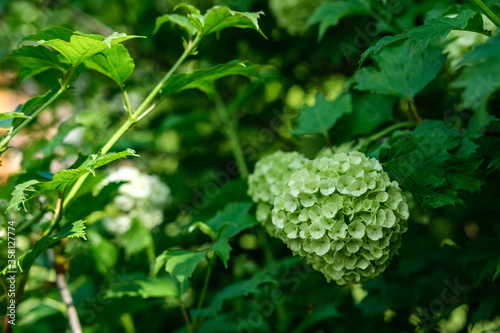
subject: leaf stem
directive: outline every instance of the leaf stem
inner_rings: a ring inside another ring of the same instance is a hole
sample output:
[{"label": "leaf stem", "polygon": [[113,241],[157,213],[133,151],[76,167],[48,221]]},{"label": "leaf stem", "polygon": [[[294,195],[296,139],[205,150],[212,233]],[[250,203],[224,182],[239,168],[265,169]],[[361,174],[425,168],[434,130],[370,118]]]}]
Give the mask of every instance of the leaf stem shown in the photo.
[{"label": "leaf stem", "polygon": [[24,275],[20,286],[19,291],[16,298],[16,304],[18,304],[22,301],[22,297],[24,292],[27,281],[27,280],[29,273],[29,268],[28,270],[24,272]]},{"label": "leaf stem", "polygon": [[201,309],[206,293],[210,279],[211,274],[212,270],[212,264],[210,260],[208,262],[208,266],[205,277],[204,283],[200,296],[197,307],[198,310]]},{"label": "leaf stem", "polygon": [[186,310],[180,299],[179,300],[180,308],[184,319],[189,332],[192,333],[193,333],[193,328]]},{"label": "leaf stem", "polygon": [[500,17],[499,17],[486,5],[480,0],[471,0],[471,2],[477,6],[497,27],[500,27]]},{"label": "leaf stem", "polygon": [[196,49],[201,39],[201,34],[198,34],[195,39],[189,42],[188,46],[185,50],[181,56],[162,79],[155,87],[150,93],[139,107],[134,114],[136,120],[152,103],[165,84],[189,55],[191,55]]},{"label": "leaf stem", "polygon": [[327,145],[331,151],[332,153],[336,153],[335,152],[333,148],[327,132],[323,132],[323,135],[325,139],[325,141]]},{"label": "leaf stem", "polygon": [[48,228],[44,231],[43,236],[46,236],[50,234],[54,229],[62,218],[63,206],[63,201],[64,201],[62,192],[59,192],[58,201],[57,199],[56,209],[53,220],[51,222]]},{"label": "leaf stem", "polygon": [[124,97],[126,109],[129,118],[133,117],[132,116],[133,112],[127,92],[122,86],[121,88],[122,92]]},{"label": "leaf stem", "polygon": [[421,120],[413,98],[412,98],[410,99],[409,100],[409,107],[418,125],[419,124],[421,123]]},{"label": "leaf stem", "polygon": [[414,123],[412,122],[400,122],[402,123],[397,123],[387,127],[379,132],[367,138],[366,139],[367,142],[372,142],[380,139],[389,134],[397,129],[406,127],[410,127],[414,125]]},{"label": "leaf stem", "polygon": [[[201,309],[206,293],[210,279],[212,270],[212,262],[209,258],[208,263],[208,267],[206,273],[202,290],[198,301],[197,308],[198,310]],[[193,331],[197,331],[201,325],[203,321],[198,324],[198,318],[194,317],[192,325],[193,327]]]},{"label": "leaf stem", "polygon": [[237,131],[237,127],[230,117],[228,111],[223,102],[219,94],[216,92],[214,95],[215,108],[218,116],[222,124],[222,131],[230,142],[233,155],[237,164],[240,175],[243,179],[247,178],[249,173],[247,165],[241,147]]}]

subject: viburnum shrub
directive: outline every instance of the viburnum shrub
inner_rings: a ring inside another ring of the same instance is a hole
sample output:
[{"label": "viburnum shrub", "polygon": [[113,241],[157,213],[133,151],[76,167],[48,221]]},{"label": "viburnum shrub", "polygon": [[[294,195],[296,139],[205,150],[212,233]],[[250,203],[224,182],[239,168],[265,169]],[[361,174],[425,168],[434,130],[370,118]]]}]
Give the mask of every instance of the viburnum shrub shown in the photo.
[{"label": "viburnum shrub", "polygon": [[391,180],[378,161],[359,152],[333,154],[332,158],[322,157],[309,161],[291,175],[282,192],[275,197],[272,213],[272,222],[277,230],[277,235],[293,252],[302,256],[317,270],[323,273],[328,281],[332,280],[341,285],[349,283],[359,283],[376,276],[385,270],[401,243],[401,235],[407,230],[406,223],[409,216],[408,207],[397,182]]}]

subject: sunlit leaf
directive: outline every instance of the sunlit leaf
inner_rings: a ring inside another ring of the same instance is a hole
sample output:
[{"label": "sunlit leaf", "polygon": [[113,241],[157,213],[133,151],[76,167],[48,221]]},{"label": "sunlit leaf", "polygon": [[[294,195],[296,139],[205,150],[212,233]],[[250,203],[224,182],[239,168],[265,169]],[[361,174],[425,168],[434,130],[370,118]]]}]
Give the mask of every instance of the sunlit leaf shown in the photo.
[{"label": "sunlit leaf", "polygon": [[258,70],[253,64],[236,60],[234,60],[227,63],[218,65],[206,70],[197,70],[191,73],[173,75],[170,80],[167,81],[162,90],[162,95],[167,95],[189,89],[198,89],[206,93],[207,95],[212,96],[215,92],[213,84],[215,80],[224,77],[234,75],[238,75],[259,77],[260,75]]},{"label": "sunlit leaf", "polygon": [[124,83],[134,70],[135,64],[127,49],[122,44],[115,44],[99,53],[96,54],[89,59],[85,61],[85,66],[95,70],[107,76],[116,82],[119,86],[123,86]]},{"label": "sunlit leaf", "polygon": [[[17,259],[17,264],[19,268],[23,271],[28,271],[38,256],[59,241],[65,238],[81,238],[85,239],[85,222],[80,220],[76,222],[69,224],[53,236],[44,236],[39,240],[35,243],[34,247],[26,252]],[[1,274],[5,275],[10,269],[7,267],[2,270]]]},{"label": "sunlit leaf", "polygon": [[12,197],[7,210],[17,207],[19,209],[25,209],[24,203],[38,195],[53,190],[64,191],[69,184],[71,184],[80,177],[89,172],[93,173],[95,169],[121,158],[125,158],[129,156],[137,156],[134,151],[129,149],[125,151],[107,155],[93,155],[78,168],[59,171],[54,174],[51,181],[46,182],[42,182],[35,180],[31,180],[17,185],[12,193]]}]

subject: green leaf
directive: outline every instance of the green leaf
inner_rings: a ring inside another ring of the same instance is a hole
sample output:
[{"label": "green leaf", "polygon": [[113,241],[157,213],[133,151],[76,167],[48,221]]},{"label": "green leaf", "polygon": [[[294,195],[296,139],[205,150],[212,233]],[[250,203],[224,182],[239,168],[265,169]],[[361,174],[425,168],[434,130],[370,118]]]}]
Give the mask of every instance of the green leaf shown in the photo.
[{"label": "green leaf", "polygon": [[4,113],[0,113],[0,127],[3,128],[10,128],[12,125],[13,119],[20,118],[31,119],[31,117],[24,114],[25,113],[19,112],[6,112]]},{"label": "green leaf", "polygon": [[89,59],[85,61],[85,66],[101,73],[107,76],[116,82],[119,86],[123,86],[124,83],[134,70],[135,64],[127,49],[122,44],[115,44],[99,53],[96,54]]},{"label": "green leaf", "polygon": [[403,188],[410,191],[423,208],[437,208],[448,205],[464,204],[458,195],[458,190],[466,190],[471,192],[478,191],[482,183],[478,174],[478,168],[482,161],[473,156],[465,158],[454,155],[465,139],[460,133],[449,125],[441,121],[426,121],[417,127],[410,136],[400,138],[391,143],[388,160],[385,169]]},{"label": "green leaf", "polygon": [[388,121],[392,118],[394,104],[396,100],[394,97],[386,95],[374,94],[357,94],[352,97],[353,106],[352,107],[352,112],[343,116],[342,121],[342,130],[348,133],[349,138],[359,135],[368,134],[384,123]]},{"label": "green leaf", "polygon": [[369,6],[366,1],[358,0],[351,0],[347,1],[326,2],[320,5],[309,18],[306,24],[306,28],[319,23],[318,41],[320,41],[324,36],[329,27],[336,26],[341,19],[345,17],[360,14],[369,14]]},{"label": "green leaf", "polygon": [[464,56],[459,65],[466,65],[456,80],[452,83],[452,87],[464,90],[461,95],[463,108],[472,108],[474,112],[469,122],[467,132],[468,136],[472,138],[477,138],[482,135],[484,129],[494,118],[488,114],[488,101],[494,93],[500,89],[500,56],[497,51],[500,46],[500,34],[489,39],[483,44],[476,47]]},{"label": "green leaf", "polygon": [[259,16],[264,14],[262,11],[258,12],[239,12],[229,9],[228,7],[216,6],[211,9],[203,16],[196,14],[190,14],[189,16],[192,24],[205,36],[215,32],[219,32],[227,28],[235,27],[236,28],[248,28],[256,30],[265,38],[268,39],[261,30],[258,23]]},{"label": "green leaf", "polygon": [[259,77],[260,75],[257,69],[252,63],[234,60],[227,63],[218,65],[206,70],[197,70],[191,73],[183,74],[178,74],[171,77],[162,88],[162,95],[168,95],[188,89],[199,89],[211,97],[215,92],[213,85],[214,81],[220,78],[232,75],[239,75]]},{"label": "green leaf", "polygon": [[191,22],[189,18],[183,15],[175,14],[166,14],[161,16],[156,19],[155,26],[153,34],[156,34],[162,25],[168,22],[179,26],[187,32],[189,36],[193,36],[198,30]]},{"label": "green leaf", "polygon": [[117,247],[111,241],[106,239],[107,238],[102,237],[100,233],[89,230],[89,237],[91,248],[91,256],[95,265],[95,269],[104,276],[110,275],[113,271],[114,266],[117,263],[119,251]]},{"label": "green leaf", "polygon": [[352,112],[352,101],[350,93],[341,95],[332,101],[327,101],[323,94],[319,93],[316,97],[316,101],[314,106],[303,106],[300,110],[300,114],[297,119],[298,127],[291,131],[293,135],[310,134],[315,134],[320,133],[327,134],[330,128],[334,126],[343,115]]},{"label": "green leaf", "polygon": [[40,183],[36,180],[30,180],[17,185],[13,191],[11,200],[7,209],[7,211],[15,207],[21,208],[25,211],[24,202],[27,201],[31,194],[36,191],[36,190],[31,186]]},{"label": "green leaf", "polygon": [[375,45],[366,50],[362,55],[359,62],[360,66],[368,56],[378,53],[380,49],[395,42],[402,40],[407,39],[411,46],[411,50],[410,55],[417,53],[427,46],[432,39],[437,38],[443,39],[453,30],[462,30],[480,33],[484,33],[482,15],[470,9],[467,9],[460,12],[457,16],[452,18],[446,17],[431,19],[424,24],[401,34],[394,36],[387,36],[378,41]]},{"label": "green leaf", "polygon": [[99,151],[98,154],[94,154],[90,155],[87,159],[82,165],[83,166],[90,169],[94,169],[98,168],[115,161],[119,159],[130,157],[140,157],[134,150],[130,149],[126,149],[125,151],[109,154],[103,154]]},{"label": "green leaf", "polygon": [[210,306],[197,310],[191,310],[192,316],[200,318],[205,316],[209,317],[214,316],[222,309],[223,302],[227,300],[249,295],[252,294],[257,294],[260,292],[259,288],[262,284],[275,282],[269,275],[262,273],[257,273],[250,279],[232,284],[216,294]]},{"label": "green leaf", "polygon": [[7,209],[9,210],[15,207],[26,210],[24,204],[26,201],[31,199],[40,194],[53,190],[64,191],[68,185],[73,183],[78,178],[89,172],[94,173],[95,169],[121,158],[125,158],[128,156],[137,156],[133,150],[128,149],[125,151],[107,155],[100,154],[92,155],[83,163],[81,167],[74,169],[63,170],[55,173],[51,181],[45,182],[40,182],[36,180],[31,180],[17,185],[12,194],[12,198]]},{"label": "green leaf", "polygon": [[259,223],[254,216],[250,215],[249,211],[253,204],[250,202],[245,202],[241,203],[231,203],[226,206],[223,211],[219,212],[212,218],[205,223],[212,229],[219,239],[224,238],[230,238],[238,234],[244,230],[250,228]]},{"label": "green leaf", "polygon": [[190,278],[199,263],[205,261],[207,250],[199,251],[187,251],[183,250],[177,251],[173,251],[167,250],[158,257],[155,262],[155,273],[157,274],[162,267],[166,264],[165,268],[168,273],[179,281],[181,285],[181,290],[185,289],[184,287],[186,280]]},{"label": "green leaf", "polygon": [[[17,259],[17,264],[21,271],[25,271],[29,270],[38,256],[59,241],[65,238],[81,238],[86,239],[85,234],[85,222],[81,220],[70,224],[61,229],[58,233],[53,236],[43,236],[40,240],[35,243],[34,247],[26,252]],[[5,275],[9,271],[9,267],[7,267],[2,270],[1,274]]]},{"label": "green leaf", "polygon": [[[213,235],[212,239],[218,238],[209,248],[201,251],[171,250],[167,250],[157,257],[154,266],[154,274],[157,275],[164,265],[166,270],[171,276],[175,276],[181,284],[181,290],[184,290],[186,282],[192,275],[199,263],[206,260],[207,253],[210,251],[215,251],[223,263],[226,269],[232,248],[227,240],[244,230],[258,224],[258,221],[248,213],[254,203],[232,203],[227,205],[224,211],[218,213],[211,219],[204,224],[195,223],[196,227],[202,225],[206,234]],[[209,227],[211,231],[206,230]]]},{"label": "green leaf", "polygon": [[399,97],[414,98],[429,82],[433,80],[446,60],[446,57],[439,48],[430,47],[415,54],[411,55],[410,45],[405,43],[396,47],[384,49],[379,55],[375,56],[379,69],[370,67],[361,69],[354,77],[357,83],[356,88],[360,90],[392,95]]},{"label": "green leaf", "polygon": [[174,7],[174,11],[175,11],[180,8],[182,8],[186,9],[189,13],[199,15],[201,15],[201,12],[196,7],[186,3],[180,3]]},{"label": "green leaf", "polygon": [[292,333],[306,332],[305,330],[318,323],[326,319],[331,318],[339,318],[344,317],[337,310],[333,304],[327,304],[315,309],[306,317],[304,319],[296,329]]},{"label": "green leaf", "polygon": [[6,112],[4,113],[0,113],[0,121],[13,118],[22,118],[31,119],[31,117],[26,115],[21,112]]},{"label": "green leaf", "polygon": [[121,298],[125,296],[134,297],[142,297],[143,299],[150,298],[175,298],[179,297],[179,290],[177,282],[173,279],[169,277],[149,277],[142,274],[135,274],[137,275],[126,276],[121,279],[128,281],[117,286],[118,287],[113,287],[106,292],[105,298]]},{"label": "green leaf", "polygon": [[[16,111],[0,114],[0,127],[4,128],[8,128],[12,127],[13,121],[16,118],[30,118],[30,113],[35,109],[43,104],[52,98],[55,93],[51,89],[44,94],[45,95],[36,96],[27,101],[21,106],[17,107]],[[9,117],[10,114],[14,115],[14,117]]]},{"label": "green leaf", "polygon": [[132,223],[131,227],[123,236],[121,242],[124,249],[127,257],[131,257],[138,254],[142,251],[154,251],[154,242],[152,234],[150,230],[142,223],[137,220],[139,219],[132,219]]},{"label": "green leaf", "polygon": [[211,248],[210,249],[216,252],[220,258],[223,263],[225,268],[227,269],[228,268],[227,264],[230,257],[230,252],[232,249],[227,239],[222,238],[218,240],[211,246]]},{"label": "green leaf", "polygon": [[75,67],[96,54],[112,47],[111,46],[133,38],[138,38],[141,36],[129,36],[123,33],[114,32],[114,33],[106,38],[96,35],[73,35],[69,42],[61,39],[56,39],[39,41],[38,44],[51,46],[69,60],[72,64]]},{"label": "green leaf", "polygon": [[46,30],[41,31],[23,38],[20,44],[28,44],[25,42],[33,42],[38,43],[42,41],[57,40],[57,39],[69,42],[74,33],[74,32],[66,28],[60,27],[52,27]]},{"label": "green leaf", "polygon": [[38,74],[50,69],[55,69],[63,72],[64,69],[56,55],[45,47],[31,47],[25,46],[13,51],[7,58],[17,59],[18,63],[20,82],[27,78]]}]

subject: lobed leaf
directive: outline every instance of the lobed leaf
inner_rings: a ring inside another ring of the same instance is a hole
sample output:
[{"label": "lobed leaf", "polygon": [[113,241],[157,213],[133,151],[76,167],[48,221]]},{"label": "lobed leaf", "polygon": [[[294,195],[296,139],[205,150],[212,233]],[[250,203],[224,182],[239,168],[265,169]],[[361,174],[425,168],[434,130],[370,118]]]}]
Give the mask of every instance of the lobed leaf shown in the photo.
[{"label": "lobed leaf", "polygon": [[51,69],[55,69],[63,72],[64,68],[55,54],[45,47],[32,47],[24,46],[13,51],[7,58],[16,59],[18,60],[18,65],[19,70],[20,82],[27,78],[41,73]]},{"label": "lobed leaf", "polygon": [[228,239],[238,234],[242,231],[252,227],[259,223],[254,216],[250,215],[249,211],[253,204],[250,202],[245,202],[241,203],[231,203],[227,205],[223,211],[219,212],[212,218],[205,223],[213,230],[213,232],[217,235],[219,239],[224,238]]},{"label": "lobed leaf", "polygon": [[128,77],[132,74],[135,66],[134,62],[127,49],[122,44],[115,44],[110,47],[105,49],[101,52],[96,54],[84,62],[85,66],[89,68],[97,71],[107,76],[116,82],[119,86],[123,86]]},{"label": "lobed leaf", "polygon": [[379,52],[382,48],[395,42],[407,39],[411,46],[410,56],[421,51],[424,48],[426,48],[430,41],[435,38],[439,38],[443,39],[453,30],[460,30],[469,31],[486,34],[483,28],[483,22],[481,14],[469,9],[462,11],[456,16],[452,18],[448,17],[437,18],[431,19],[424,24],[416,27],[404,33],[393,36],[387,36],[381,39],[374,45],[367,49],[362,55],[359,61],[360,67],[366,58]]},{"label": "lobed leaf", "polygon": [[354,77],[357,83],[355,87],[359,90],[375,92],[376,93],[392,95],[399,97],[413,98],[430,82],[433,80],[446,60],[446,56],[441,53],[441,49],[432,47],[420,51],[412,55],[410,43],[405,43],[394,47],[386,49],[379,55],[374,57],[379,69],[371,67],[361,69]]},{"label": "lobed leaf", "polygon": [[297,119],[298,127],[291,131],[293,135],[312,134],[322,133],[324,134],[328,133],[329,129],[334,126],[341,117],[352,112],[352,99],[350,94],[342,94],[332,101],[327,101],[322,93],[316,95],[316,101],[314,106],[303,106],[300,110],[300,114]]},{"label": "lobed leaf", "polygon": [[111,46],[133,38],[138,38],[141,36],[129,36],[123,33],[114,32],[113,34],[105,38],[98,35],[92,35],[76,34],[72,35],[69,42],[65,40],[61,39],[42,40],[37,43],[40,45],[47,45],[52,47],[70,61],[73,66],[76,67],[94,55],[107,49],[111,48]]},{"label": "lobed leaf", "polygon": [[466,190],[471,192],[479,191],[482,182],[479,178],[478,169],[482,161],[473,156],[471,151],[461,156],[456,154],[466,138],[448,124],[441,121],[426,121],[417,127],[410,136],[402,137],[391,143],[387,163],[385,169],[402,187],[411,192],[422,207],[427,208],[439,208],[447,205],[464,204],[458,195],[458,190]]}]

